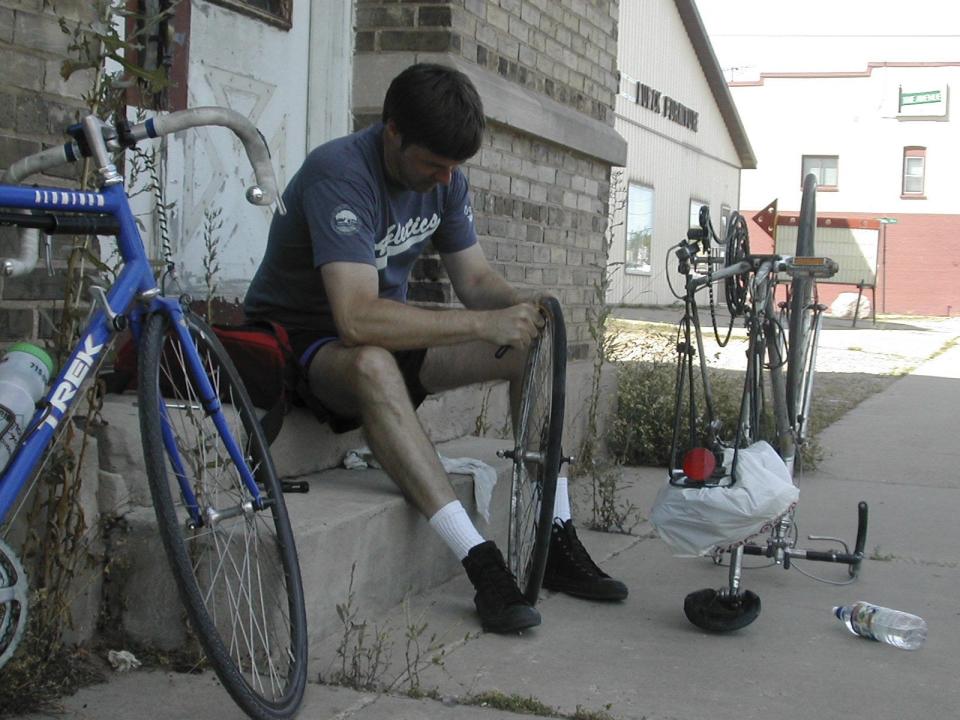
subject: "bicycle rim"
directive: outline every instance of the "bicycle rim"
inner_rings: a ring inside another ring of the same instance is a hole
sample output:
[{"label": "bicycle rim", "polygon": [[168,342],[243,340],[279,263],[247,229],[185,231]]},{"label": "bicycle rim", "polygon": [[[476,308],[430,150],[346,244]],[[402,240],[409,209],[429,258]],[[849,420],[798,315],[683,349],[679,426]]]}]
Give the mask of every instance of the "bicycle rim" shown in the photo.
[{"label": "bicycle rim", "polygon": [[[810,341],[813,333],[815,286],[815,281],[811,276],[796,276],[791,282],[787,375],[787,407],[791,425],[795,427],[805,424],[806,419],[802,417],[805,402],[809,404],[809,398],[802,397],[811,389],[813,368],[810,362]],[[814,174],[808,174],[804,181],[796,243],[795,255],[799,257],[815,255],[814,237],[816,222],[816,182]]]},{"label": "bicycle rim", "polygon": [[[258,419],[230,359],[209,327],[193,316],[186,316],[193,347],[223,405],[223,413],[266,500],[266,509],[255,511],[252,497],[215,426],[212,415],[201,407],[197,381],[187,369],[187,349],[175,335],[166,315],[152,315],[147,322],[140,345],[139,382],[142,433],[147,472],[163,543],[192,627],[223,684],[239,706],[253,718],[290,718],[301,703],[306,677],[307,634],[301,581],[294,542],[281,490]],[[192,520],[174,469],[179,466],[196,501],[201,523]]]},{"label": "bicycle rim", "polygon": [[560,465],[565,392],[566,348],[565,330],[559,302],[549,297],[541,307],[547,322],[529,352],[522,387],[521,406],[515,434],[516,448],[514,457],[508,537],[508,563],[524,595],[531,604],[536,603],[543,577],[549,545],[557,481]]}]

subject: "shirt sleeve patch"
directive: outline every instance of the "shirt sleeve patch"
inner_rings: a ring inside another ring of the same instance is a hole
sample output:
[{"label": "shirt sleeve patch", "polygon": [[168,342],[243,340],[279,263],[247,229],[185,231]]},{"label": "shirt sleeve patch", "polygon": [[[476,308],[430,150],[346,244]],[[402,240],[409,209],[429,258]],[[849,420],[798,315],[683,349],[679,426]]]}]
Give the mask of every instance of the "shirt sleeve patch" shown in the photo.
[{"label": "shirt sleeve patch", "polygon": [[348,235],[355,234],[359,228],[359,219],[355,212],[347,205],[338,205],[331,213],[330,223],[333,230],[342,235]]}]

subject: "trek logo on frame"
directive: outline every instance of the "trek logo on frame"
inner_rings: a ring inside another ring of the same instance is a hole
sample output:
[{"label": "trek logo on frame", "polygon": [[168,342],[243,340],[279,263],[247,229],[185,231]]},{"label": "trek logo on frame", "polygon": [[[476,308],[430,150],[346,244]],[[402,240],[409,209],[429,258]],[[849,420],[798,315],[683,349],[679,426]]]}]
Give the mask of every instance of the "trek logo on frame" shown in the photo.
[{"label": "trek logo on frame", "polygon": [[68,405],[74,398],[79,388],[91,369],[97,356],[104,346],[104,344],[94,346],[92,336],[86,336],[83,349],[79,351],[68,367],[63,380],[56,388],[51,397],[50,402],[52,409],[59,411],[59,417],[51,413],[44,419],[44,423],[55,429],[66,411]]}]

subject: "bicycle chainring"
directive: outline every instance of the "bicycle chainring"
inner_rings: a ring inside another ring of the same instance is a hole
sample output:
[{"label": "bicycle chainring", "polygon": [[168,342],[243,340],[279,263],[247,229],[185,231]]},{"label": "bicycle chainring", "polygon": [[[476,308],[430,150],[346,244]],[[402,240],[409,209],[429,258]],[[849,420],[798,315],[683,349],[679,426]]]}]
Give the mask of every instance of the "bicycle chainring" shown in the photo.
[{"label": "bicycle chainring", "polygon": [[13,550],[0,539],[0,669],[8,662],[15,652],[22,637],[27,624],[28,595],[29,591],[27,578],[22,566]]},{"label": "bicycle chainring", "polygon": [[[749,237],[745,219],[738,213],[733,213],[730,218],[725,239],[724,256],[724,267],[729,267],[742,261],[750,254]],[[727,307],[733,318],[742,315],[746,304],[748,292],[748,275],[744,273],[732,276],[724,281]]]}]

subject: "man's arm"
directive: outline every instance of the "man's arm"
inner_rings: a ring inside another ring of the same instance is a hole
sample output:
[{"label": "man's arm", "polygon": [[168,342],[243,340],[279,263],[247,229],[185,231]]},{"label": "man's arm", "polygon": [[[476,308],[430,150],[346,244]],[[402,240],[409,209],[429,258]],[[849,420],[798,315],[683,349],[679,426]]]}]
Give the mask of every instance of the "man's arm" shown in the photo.
[{"label": "man's arm", "polygon": [[522,292],[514,288],[498,273],[489,264],[478,242],[463,250],[452,253],[442,254],[442,260],[457,296],[466,308],[475,310],[505,308],[524,303],[535,304],[543,294],[535,292]]},{"label": "man's arm", "polygon": [[[378,277],[375,267],[363,263],[333,262],[321,267],[323,281],[341,341],[347,346],[374,345],[390,350],[411,349],[455,344],[475,340],[482,340],[493,344],[527,347],[544,322],[535,306],[527,303],[490,306],[476,309],[440,311],[416,307],[378,297]],[[496,295],[506,291],[493,285]],[[501,280],[502,285],[512,294],[512,289]],[[504,294],[502,300],[513,299]]]}]

